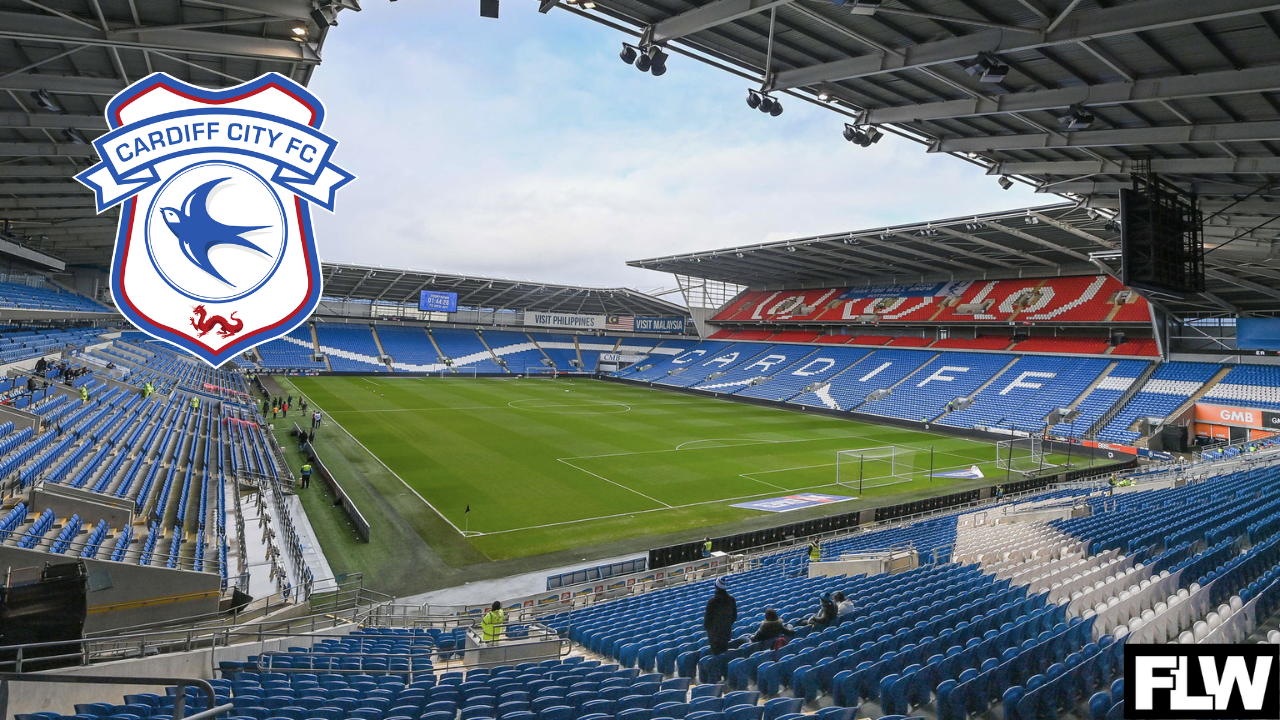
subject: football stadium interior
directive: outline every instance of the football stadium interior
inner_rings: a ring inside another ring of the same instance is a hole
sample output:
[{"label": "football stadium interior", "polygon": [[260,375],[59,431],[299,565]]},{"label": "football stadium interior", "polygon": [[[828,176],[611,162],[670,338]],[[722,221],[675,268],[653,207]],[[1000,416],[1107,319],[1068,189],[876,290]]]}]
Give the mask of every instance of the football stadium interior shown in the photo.
[{"label": "football stadium interior", "polygon": [[[306,86],[320,66],[326,37],[361,9],[357,0],[0,0],[0,565],[0,715],[28,720],[1114,720],[1126,717],[1126,647],[1280,642],[1280,4],[1256,0],[509,0],[603,24],[619,37],[622,60],[656,76],[699,61],[745,81],[749,108],[776,115],[793,102],[819,105],[855,147],[892,135],[986,170],[992,184],[1032,186],[1046,201],[1012,211],[935,218],[924,198],[916,221],[756,244],[726,240],[628,264],[670,277],[668,294],[325,261],[321,303],[311,319],[215,368],[133,328],[114,304],[110,271],[119,211],[97,212],[93,194],[73,178],[96,160],[108,99],[157,71],[205,88],[228,88],[273,71]],[[499,17],[499,0],[480,0],[482,15]]]}]

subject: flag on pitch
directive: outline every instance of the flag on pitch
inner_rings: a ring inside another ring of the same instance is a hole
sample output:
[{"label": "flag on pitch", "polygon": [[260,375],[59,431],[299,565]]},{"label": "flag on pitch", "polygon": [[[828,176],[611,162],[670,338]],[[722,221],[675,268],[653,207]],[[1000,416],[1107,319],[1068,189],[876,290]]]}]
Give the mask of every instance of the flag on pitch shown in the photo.
[{"label": "flag on pitch", "polygon": [[634,316],[623,316],[611,315],[606,317],[605,329],[612,330],[634,332]]},{"label": "flag on pitch", "polygon": [[466,507],[464,514],[469,514],[471,511],[469,504]]}]

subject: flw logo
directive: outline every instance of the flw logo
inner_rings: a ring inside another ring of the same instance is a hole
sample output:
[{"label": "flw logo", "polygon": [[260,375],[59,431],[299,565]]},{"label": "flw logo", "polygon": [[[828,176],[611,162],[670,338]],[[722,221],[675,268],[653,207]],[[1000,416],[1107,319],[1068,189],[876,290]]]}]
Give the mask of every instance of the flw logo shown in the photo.
[{"label": "flw logo", "polygon": [[93,142],[101,161],[75,177],[95,192],[98,213],[119,205],[121,212],[111,271],[111,289],[118,309],[141,331],[180,347],[216,367],[248,349],[289,332],[312,315],[321,295],[321,276],[310,216],[312,203],[332,212],[336,191],[355,177],[331,162],[338,143],[320,131],[326,113],[319,99],[293,80],[273,72],[231,89],[206,90],[158,72],[133,84],[110,101],[106,113],[110,131]]},{"label": "flw logo", "polygon": [[1125,717],[1136,720],[1177,719],[1197,720],[1273,718],[1280,717],[1280,647],[1273,645],[1220,644],[1188,645],[1155,645],[1125,644]]}]

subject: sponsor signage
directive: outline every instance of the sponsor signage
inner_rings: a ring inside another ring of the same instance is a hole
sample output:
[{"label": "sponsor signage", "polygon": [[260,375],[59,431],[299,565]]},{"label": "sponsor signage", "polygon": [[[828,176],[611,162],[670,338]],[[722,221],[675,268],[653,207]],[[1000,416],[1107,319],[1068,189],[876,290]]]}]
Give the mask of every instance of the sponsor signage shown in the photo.
[{"label": "sponsor signage", "polygon": [[1124,646],[1125,665],[1124,718],[1131,720],[1180,720],[1255,719],[1280,717],[1280,672],[1276,669],[1280,656],[1276,645],[1217,644],[1195,645],[1152,645],[1131,643]]},{"label": "sponsor signage", "polygon": [[607,315],[590,315],[563,313],[537,312],[526,312],[524,315],[523,323],[525,326],[544,327],[583,330],[606,330]]},{"label": "sponsor signage", "polygon": [[811,493],[804,493],[769,499],[753,501],[732,505],[732,507],[779,513],[846,501],[854,498],[849,497]]},{"label": "sponsor signage", "polygon": [[422,291],[420,297],[419,310],[425,312],[439,312],[452,313],[457,311],[457,293],[452,292]]},{"label": "sponsor signage", "polygon": [[1270,411],[1257,409],[1214,405],[1203,403],[1197,403],[1195,409],[1195,417],[1198,422],[1259,429],[1280,429],[1280,411]]},{"label": "sponsor signage", "polygon": [[635,317],[634,322],[634,331],[639,332],[667,333],[680,334],[685,333],[685,318],[681,317]]},{"label": "sponsor signage", "polygon": [[889,297],[903,298],[920,297],[959,297],[973,283],[969,282],[944,282],[942,283],[905,284],[890,284],[872,285],[846,289],[839,297],[840,300],[850,300]]},{"label": "sponsor signage", "polygon": [[611,363],[636,363],[647,358],[647,355],[618,354],[612,353],[602,353],[599,357],[600,362]]}]

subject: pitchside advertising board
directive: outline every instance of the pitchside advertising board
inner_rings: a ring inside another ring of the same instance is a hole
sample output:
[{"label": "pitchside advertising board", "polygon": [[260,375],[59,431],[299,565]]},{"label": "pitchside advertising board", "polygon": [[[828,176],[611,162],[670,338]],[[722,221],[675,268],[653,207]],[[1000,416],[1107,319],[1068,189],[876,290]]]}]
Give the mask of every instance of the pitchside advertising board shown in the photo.
[{"label": "pitchside advertising board", "polygon": [[457,293],[450,292],[428,291],[421,291],[420,298],[419,310],[423,312],[439,312],[452,313],[457,311]]},{"label": "pitchside advertising board", "polygon": [[1280,646],[1255,644],[1159,645],[1126,644],[1124,648],[1125,666],[1124,717],[1134,720],[1181,720],[1274,719],[1280,716]]}]

